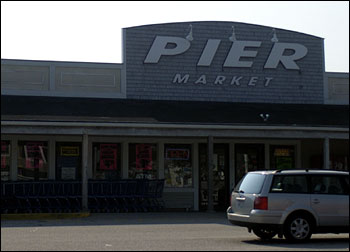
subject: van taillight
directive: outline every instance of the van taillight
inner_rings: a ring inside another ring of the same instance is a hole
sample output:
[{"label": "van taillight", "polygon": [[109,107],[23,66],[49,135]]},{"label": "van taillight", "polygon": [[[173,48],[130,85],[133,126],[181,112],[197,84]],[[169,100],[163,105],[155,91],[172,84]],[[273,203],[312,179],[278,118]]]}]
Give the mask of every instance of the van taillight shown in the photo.
[{"label": "van taillight", "polygon": [[255,197],[254,204],[254,209],[264,210],[268,210],[268,198],[266,197],[257,197],[256,199]]}]

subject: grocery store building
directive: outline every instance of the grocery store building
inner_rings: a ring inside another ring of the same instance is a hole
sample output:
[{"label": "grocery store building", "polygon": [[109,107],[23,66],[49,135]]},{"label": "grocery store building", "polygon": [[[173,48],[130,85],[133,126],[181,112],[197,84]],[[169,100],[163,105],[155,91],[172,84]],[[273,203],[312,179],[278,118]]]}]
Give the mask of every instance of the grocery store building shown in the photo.
[{"label": "grocery store building", "polygon": [[123,64],[19,60],[1,59],[1,180],[80,180],[97,179],[158,178],[165,179],[163,198],[167,209],[212,210],[220,211],[227,209],[230,191],[246,172],[254,170],[312,168],[349,170],[349,73],[325,72],[324,39],[303,33],[246,23],[209,21],[158,24],[123,28]]}]

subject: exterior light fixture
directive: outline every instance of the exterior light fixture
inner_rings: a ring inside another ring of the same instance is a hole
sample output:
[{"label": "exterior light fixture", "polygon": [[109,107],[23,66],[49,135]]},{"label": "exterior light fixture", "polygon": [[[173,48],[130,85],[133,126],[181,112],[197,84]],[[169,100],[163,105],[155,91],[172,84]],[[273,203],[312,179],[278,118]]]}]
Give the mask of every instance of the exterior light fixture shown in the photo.
[{"label": "exterior light fixture", "polygon": [[193,41],[192,29],[192,25],[190,24],[189,26],[190,30],[188,35],[186,36],[186,40],[191,41]]},{"label": "exterior light fixture", "polygon": [[260,117],[266,122],[267,121],[270,115],[268,114],[262,114],[261,112]]},{"label": "exterior light fixture", "polygon": [[273,36],[271,40],[271,42],[275,43],[278,42],[278,38],[277,37],[275,28],[272,29]]},{"label": "exterior light fixture", "polygon": [[236,37],[235,32],[234,26],[232,26],[232,34],[229,38],[230,41],[233,42],[237,41]]}]

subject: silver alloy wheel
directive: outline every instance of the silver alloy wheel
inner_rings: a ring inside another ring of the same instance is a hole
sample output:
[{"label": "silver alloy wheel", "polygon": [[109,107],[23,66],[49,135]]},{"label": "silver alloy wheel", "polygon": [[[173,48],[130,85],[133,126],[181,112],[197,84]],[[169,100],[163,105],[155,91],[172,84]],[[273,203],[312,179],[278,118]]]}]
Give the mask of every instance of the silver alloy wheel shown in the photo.
[{"label": "silver alloy wheel", "polygon": [[294,238],[298,240],[302,240],[306,238],[310,232],[310,225],[308,221],[306,219],[302,218],[296,218],[290,225],[290,233]]}]

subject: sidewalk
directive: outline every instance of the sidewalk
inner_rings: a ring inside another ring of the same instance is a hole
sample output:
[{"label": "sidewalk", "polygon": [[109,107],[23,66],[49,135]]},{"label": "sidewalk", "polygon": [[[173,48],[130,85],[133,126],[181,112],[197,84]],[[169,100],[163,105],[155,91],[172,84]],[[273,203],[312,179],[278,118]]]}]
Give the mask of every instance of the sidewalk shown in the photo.
[{"label": "sidewalk", "polygon": [[90,214],[90,212],[81,212],[77,213],[30,213],[10,214],[1,214],[1,221],[6,220],[29,220],[48,219],[58,219],[75,218],[79,218],[88,217]]},{"label": "sidewalk", "polygon": [[131,225],[142,224],[146,225],[151,224],[193,224],[206,223],[204,224],[214,223],[232,225],[227,221],[226,213],[222,212],[153,212],[141,213],[137,212],[133,213],[92,213],[87,212],[83,213],[53,213],[45,214],[47,213],[25,214],[1,214],[1,225],[4,226],[16,223],[16,225],[26,224],[35,225],[39,222],[45,225],[125,225]]}]

